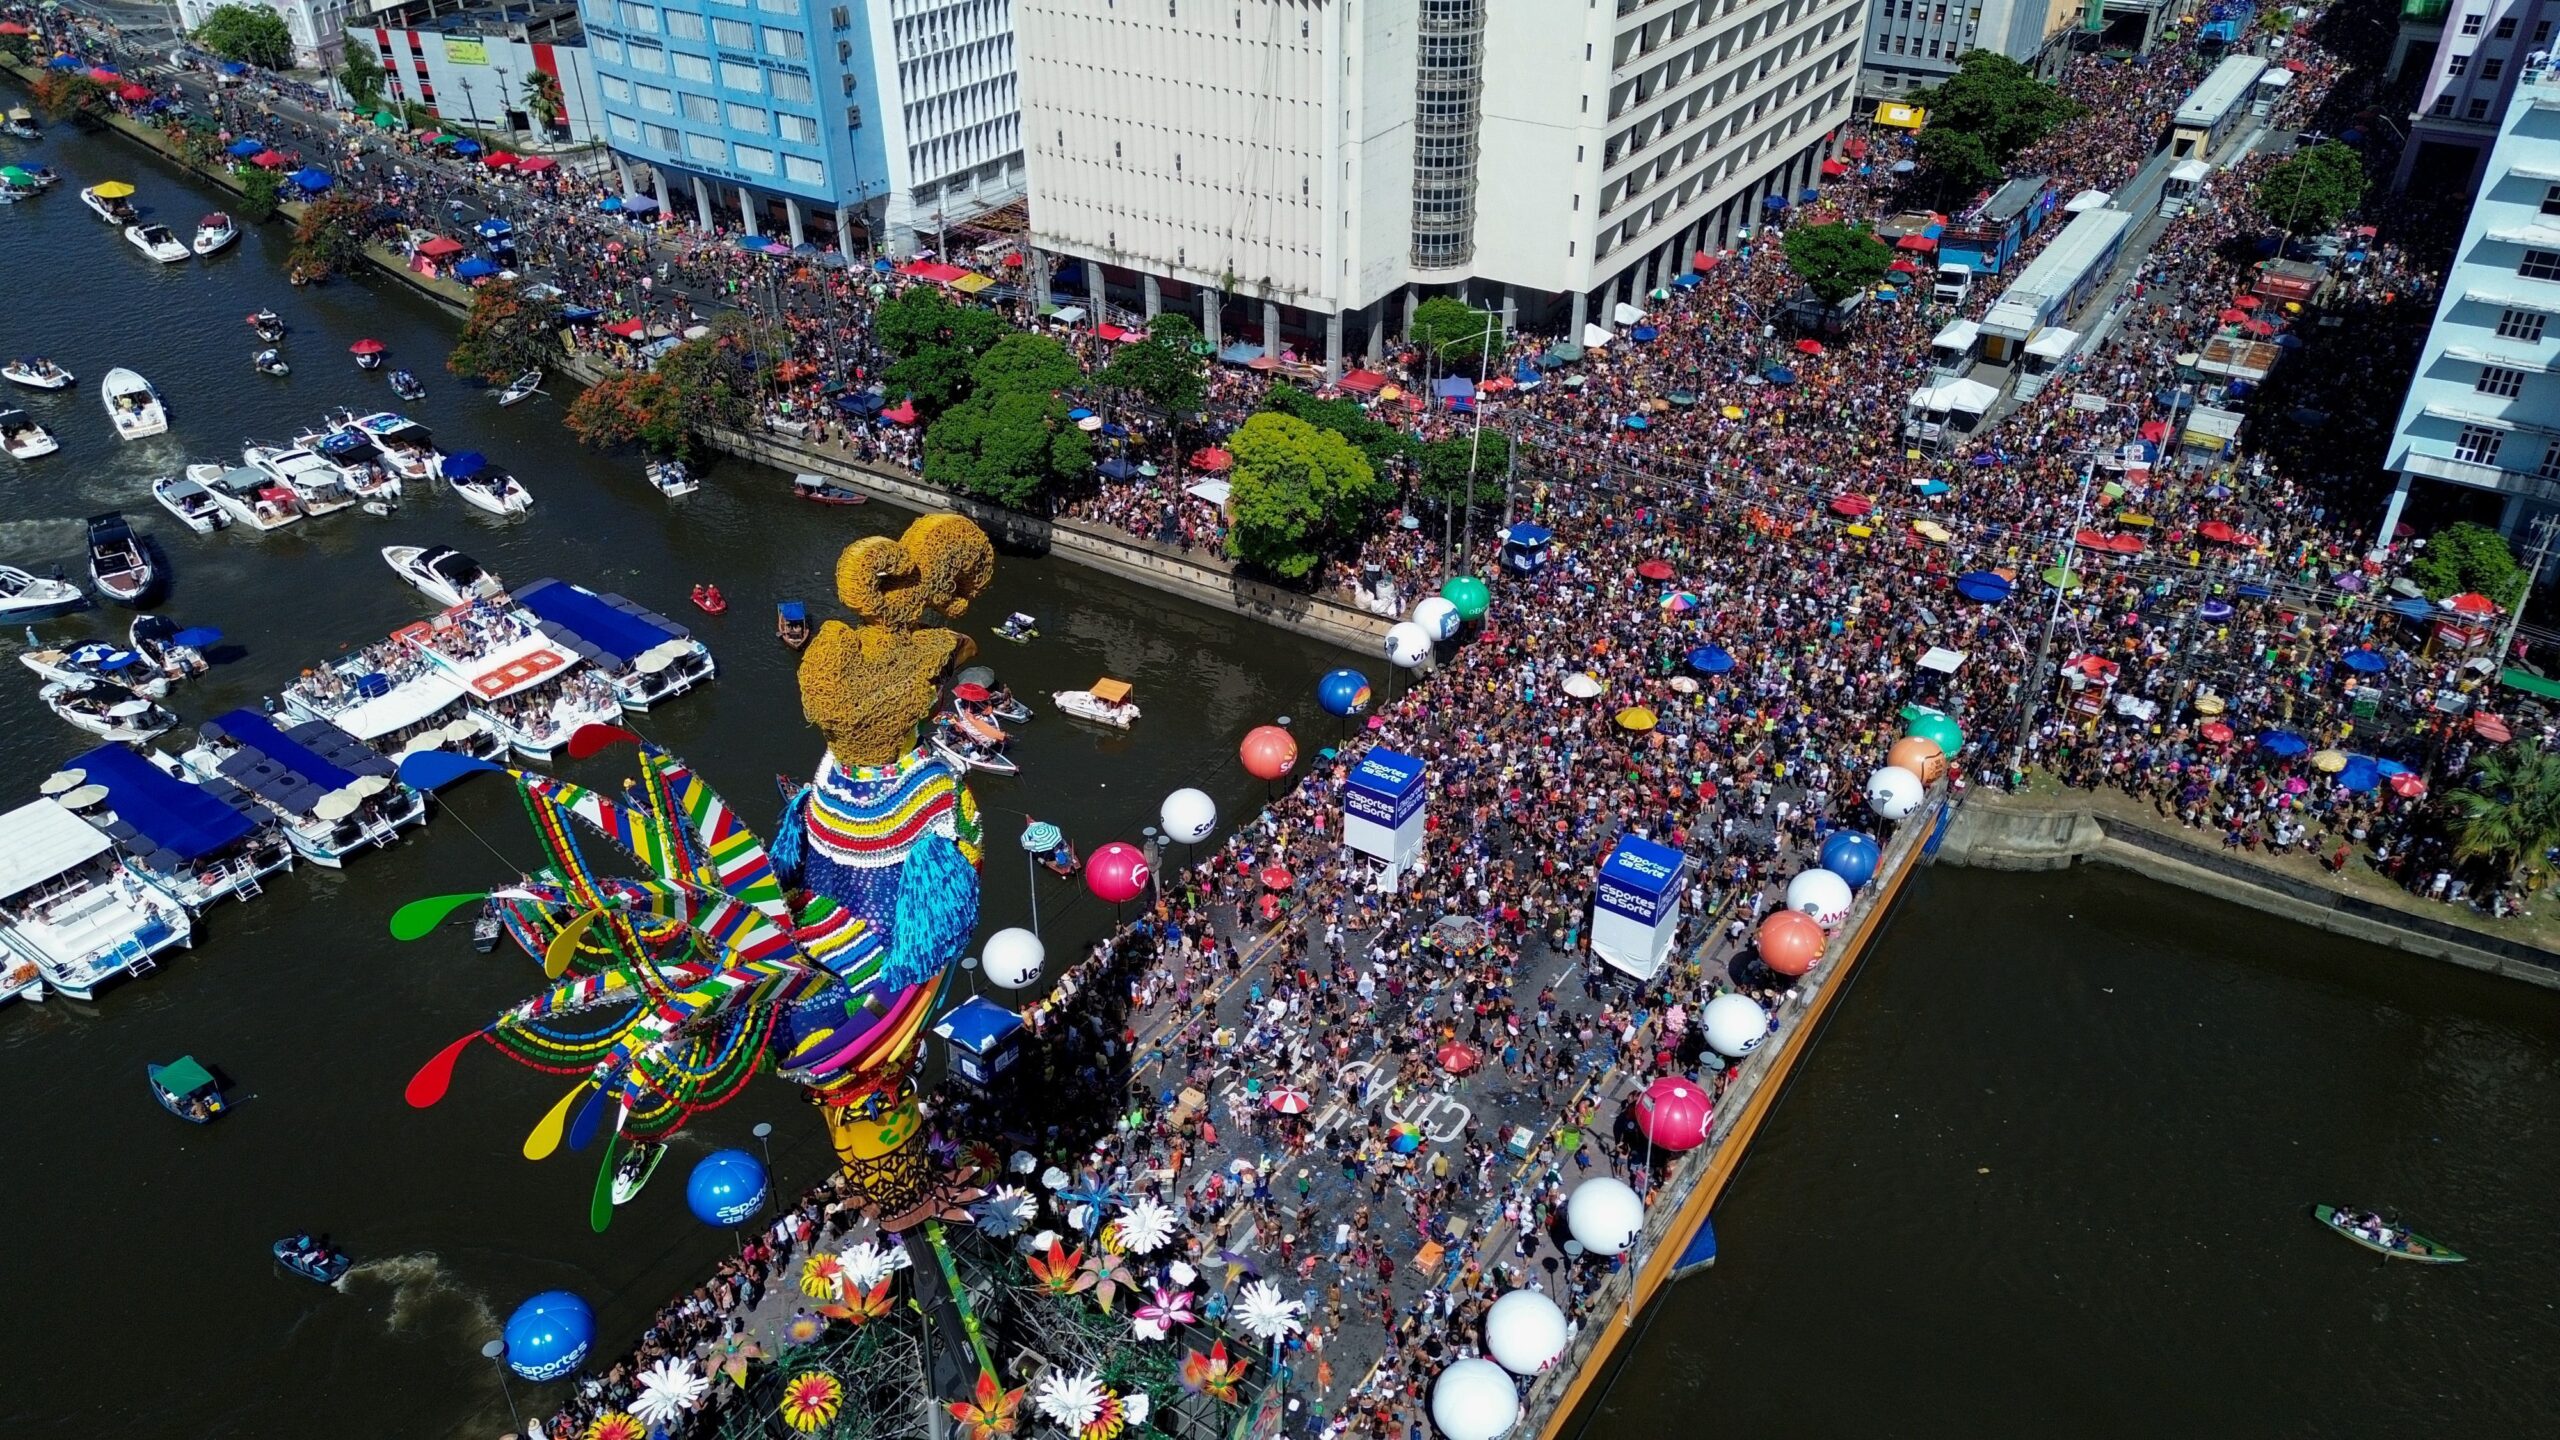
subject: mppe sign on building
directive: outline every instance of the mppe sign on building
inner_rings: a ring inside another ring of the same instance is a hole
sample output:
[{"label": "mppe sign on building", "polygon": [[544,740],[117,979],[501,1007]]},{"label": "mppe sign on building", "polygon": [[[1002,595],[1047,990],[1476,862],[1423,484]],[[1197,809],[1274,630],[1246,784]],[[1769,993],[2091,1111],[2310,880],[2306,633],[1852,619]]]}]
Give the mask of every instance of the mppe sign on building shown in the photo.
[{"label": "mppe sign on building", "polygon": [[1661,969],[1678,927],[1680,906],[1690,861],[1683,853],[1633,834],[1622,836],[1600,866],[1590,941],[1592,950],[1610,965],[1641,980],[1649,980]]},{"label": "mppe sign on building", "polygon": [[1423,762],[1413,757],[1381,748],[1371,750],[1353,771],[1346,784],[1343,813],[1343,841],[1355,851],[1382,860],[1398,872],[1410,865],[1419,851],[1423,827],[1422,814],[1427,787]]}]

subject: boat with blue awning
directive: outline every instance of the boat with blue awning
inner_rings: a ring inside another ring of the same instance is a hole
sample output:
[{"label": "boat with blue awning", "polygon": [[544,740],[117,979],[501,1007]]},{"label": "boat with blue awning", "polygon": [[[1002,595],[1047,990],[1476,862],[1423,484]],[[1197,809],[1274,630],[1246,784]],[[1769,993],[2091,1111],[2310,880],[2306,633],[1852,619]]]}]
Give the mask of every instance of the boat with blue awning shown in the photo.
[{"label": "boat with blue awning", "polygon": [[187,911],[198,913],[223,898],[250,899],[262,893],[262,878],[291,868],[296,854],[279,825],[256,801],[227,782],[192,784],[175,758],[115,742],[88,752],[69,763],[106,794],[83,815],[117,845],[128,867],[177,898]]},{"label": "boat with blue awning", "polygon": [[399,831],[425,823],[424,794],[398,781],[393,765],[351,734],[323,719],[301,720],[284,729],[259,711],[242,707],[200,724],[196,743],[180,755],[179,762],[200,785],[223,781],[238,788],[280,821],[294,850],[314,863],[338,869],[352,852],[393,843]]},{"label": "boat with blue awning", "polygon": [[[115,842],[57,799],[45,798],[0,815],[0,954],[10,981],[0,993],[42,997],[16,980],[19,967],[31,964],[44,986],[71,999],[90,1000],[113,981],[155,969],[154,956],[167,949],[192,943],[192,918],[178,895],[126,864],[117,854]],[[97,783],[83,767],[61,772],[71,785],[64,792],[87,804],[99,803],[86,789]]]},{"label": "boat with blue awning", "polygon": [[547,577],[514,590],[515,604],[543,634],[579,655],[610,681],[623,707],[640,712],[715,677],[717,667],[707,647],[682,626],[621,596],[602,593]]}]

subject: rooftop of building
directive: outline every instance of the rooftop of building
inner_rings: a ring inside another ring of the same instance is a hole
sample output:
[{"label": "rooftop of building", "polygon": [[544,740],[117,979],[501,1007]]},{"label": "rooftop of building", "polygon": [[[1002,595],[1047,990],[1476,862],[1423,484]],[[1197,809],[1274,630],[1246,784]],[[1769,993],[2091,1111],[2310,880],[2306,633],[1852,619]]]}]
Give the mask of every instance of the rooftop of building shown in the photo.
[{"label": "rooftop of building", "polygon": [[578,6],[571,0],[412,0],[364,17],[365,23],[381,28],[435,32],[458,36],[495,36],[518,37],[548,44],[581,44],[584,38]]}]

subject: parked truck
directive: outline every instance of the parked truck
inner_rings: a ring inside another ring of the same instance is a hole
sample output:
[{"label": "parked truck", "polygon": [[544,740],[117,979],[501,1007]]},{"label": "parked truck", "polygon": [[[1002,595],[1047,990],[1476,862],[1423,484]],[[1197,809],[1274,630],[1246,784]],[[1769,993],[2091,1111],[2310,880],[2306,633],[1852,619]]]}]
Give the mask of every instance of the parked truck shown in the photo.
[{"label": "parked truck", "polygon": [[1937,267],[1933,295],[1933,301],[1943,304],[1961,304],[1968,298],[1974,277],[1973,269],[1965,263],[1944,261]]}]

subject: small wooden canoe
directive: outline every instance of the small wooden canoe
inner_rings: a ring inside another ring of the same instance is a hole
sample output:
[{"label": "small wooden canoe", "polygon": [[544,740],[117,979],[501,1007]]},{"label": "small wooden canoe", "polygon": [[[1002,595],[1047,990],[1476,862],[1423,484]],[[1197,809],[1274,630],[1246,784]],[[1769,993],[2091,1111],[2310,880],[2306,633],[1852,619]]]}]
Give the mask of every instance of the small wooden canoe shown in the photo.
[{"label": "small wooden canoe", "polygon": [[2367,1249],[2390,1258],[2430,1264],[2464,1263],[2467,1257],[2449,1248],[2386,1222],[2380,1222],[2381,1237],[2371,1233],[2354,1223],[2364,1214],[2326,1205],[2313,1206],[2313,1216],[2334,1232]]}]

